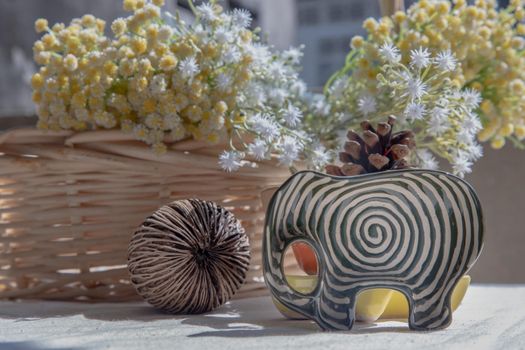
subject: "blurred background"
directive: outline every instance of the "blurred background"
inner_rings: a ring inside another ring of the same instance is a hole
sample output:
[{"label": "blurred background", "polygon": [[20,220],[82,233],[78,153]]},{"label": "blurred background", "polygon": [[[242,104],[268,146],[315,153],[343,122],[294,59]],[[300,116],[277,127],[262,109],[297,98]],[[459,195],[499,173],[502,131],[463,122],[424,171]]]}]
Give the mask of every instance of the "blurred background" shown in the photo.
[{"label": "blurred background", "polygon": [[[351,36],[363,33],[362,21],[368,17],[380,17],[380,7],[378,1],[349,0],[224,0],[219,2],[226,8],[244,8],[250,11],[254,18],[253,26],[260,26],[270,42],[281,50],[293,45],[305,44],[302,77],[313,88],[320,88],[331,74],[340,68],[349,49]],[[478,262],[470,273],[475,282],[490,283],[525,283],[525,153],[508,144],[503,150],[495,151],[485,146],[485,156],[478,162],[467,179],[476,189],[483,204],[486,228],[485,248]],[[125,15],[121,8],[121,0],[0,0],[0,130],[26,125],[34,125],[36,119],[31,99],[29,80],[36,68],[32,60],[32,44],[38,38],[34,31],[33,21],[40,17],[47,18],[51,24],[58,22],[68,22],[73,18],[89,13],[110,22],[114,19]],[[181,10],[182,15],[190,19],[191,15],[185,0],[166,0],[169,11]],[[408,7],[413,1],[408,0],[404,2]],[[508,1],[500,1],[500,5],[505,6]]]}]

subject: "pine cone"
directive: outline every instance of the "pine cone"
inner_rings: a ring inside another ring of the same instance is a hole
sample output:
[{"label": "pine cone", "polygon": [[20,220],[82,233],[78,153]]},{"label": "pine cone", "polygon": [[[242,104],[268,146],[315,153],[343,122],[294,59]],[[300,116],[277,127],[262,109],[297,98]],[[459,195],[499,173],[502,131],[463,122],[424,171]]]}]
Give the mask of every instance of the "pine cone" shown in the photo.
[{"label": "pine cone", "polygon": [[340,166],[334,165],[326,165],[326,173],[338,176],[348,176],[397,169],[403,169],[409,167],[407,159],[412,149],[415,148],[414,134],[411,130],[406,130],[394,133],[392,131],[396,118],[390,115],[387,122],[378,123],[377,128],[373,128],[369,121],[364,121],[360,124],[363,130],[362,136],[358,135],[355,131],[349,130],[347,134],[347,141],[344,146],[344,151],[339,153],[339,159],[344,164]]}]

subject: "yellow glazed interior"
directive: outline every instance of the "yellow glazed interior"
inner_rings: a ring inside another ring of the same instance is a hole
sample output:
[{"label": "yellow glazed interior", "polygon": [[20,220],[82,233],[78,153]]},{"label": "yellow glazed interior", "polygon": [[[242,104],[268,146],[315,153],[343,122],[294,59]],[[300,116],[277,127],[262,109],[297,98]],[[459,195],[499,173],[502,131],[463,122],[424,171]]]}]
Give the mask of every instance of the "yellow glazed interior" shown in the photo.
[{"label": "yellow glazed interior", "polygon": [[[358,295],[356,305],[356,320],[366,322],[373,322],[379,320],[404,319],[408,319],[408,303],[404,295],[400,292],[388,289],[370,289],[362,292]],[[303,293],[306,293],[314,289],[317,283],[317,276],[299,276],[287,275],[287,282],[296,290]],[[457,309],[461,302],[467,290],[471,280],[470,276],[465,275],[460,280],[455,287],[451,299],[451,305],[454,312]],[[305,319],[303,316],[289,309],[274,298],[273,301],[277,308],[285,317],[293,319]]]}]

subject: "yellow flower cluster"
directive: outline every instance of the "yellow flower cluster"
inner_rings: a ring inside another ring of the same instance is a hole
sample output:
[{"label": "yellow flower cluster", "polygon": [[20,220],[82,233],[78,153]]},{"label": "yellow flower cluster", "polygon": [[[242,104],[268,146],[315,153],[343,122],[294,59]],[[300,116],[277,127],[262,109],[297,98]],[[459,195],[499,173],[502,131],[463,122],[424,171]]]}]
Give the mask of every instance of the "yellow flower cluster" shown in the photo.
[{"label": "yellow flower cluster", "polygon": [[518,146],[525,137],[525,56],[525,41],[523,37],[525,33],[525,11],[521,0],[512,0],[507,8],[498,11],[496,0],[477,0],[470,6],[466,0],[456,0],[452,2],[445,0],[420,0],[412,5],[406,12],[400,11],[389,17],[384,17],[379,20],[370,18],[362,23],[368,37],[355,36],[351,41],[352,50],[347,65],[343,70],[347,73],[351,71],[353,76],[368,81],[369,90],[373,93],[377,86],[376,76],[379,70],[378,50],[385,43],[392,43],[400,49],[403,63],[408,63],[411,50],[423,47],[435,53],[449,49],[459,62],[458,68],[453,81],[458,88],[471,88],[480,91],[483,101],[478,111],[484,127],[478,134],[480,141],[491,141],[492,148],[502,148],[506,139],[512,139]]},{"label": "yellow flower cluster", "polygon": [[[32,77],[33,99],[37,106],[39,128],[54,130],[62,129],[83,130],[97,128],[118,128],[134,134],[136,138],[149,144],[160,153],[166,151],[166,141],[172,142],[188,137],[213,143],[230,140],[234,135],[247,131],[247,110],[268,115],[276,108],[292,104],[291,97],[281,93],[280,104],[271,106],[266,96],[257,96],[268,86],[269,93],[279,93],[281,82],[298,82],[293,59],[277,61],[278,54],[272,55],[267,46],[262,45],[254,31],[249,29],[251,19],[248,13],[241,10],[225,13],[214,3],[205,3],[196,8],[190,3],[196,17],[195,23],[189,25],[176,16],[161,11],[164,0],[123,0],[123,8],[133,13],[128,17],[116,19],[110,26],[115,37],[109,38],[104,35],[105,22],[90,15],[73,20],[69,26],[57,24],[50,28],[46,19],[38,19],[35,24],[36,32],[46,32],[34,45],[34,59],[42,68]],[[273,113],[273,118],[284,135],[284,120]],[[273,75],[280,83],[271,81]]]}]

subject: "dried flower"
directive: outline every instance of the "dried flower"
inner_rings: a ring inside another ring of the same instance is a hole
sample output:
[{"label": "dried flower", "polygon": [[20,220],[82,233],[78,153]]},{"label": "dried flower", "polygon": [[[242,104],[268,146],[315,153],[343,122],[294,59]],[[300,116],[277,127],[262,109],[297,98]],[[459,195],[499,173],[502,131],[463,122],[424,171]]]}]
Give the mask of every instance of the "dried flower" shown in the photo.
[{"label": "dried flower", "polygon": [[432,154],[431,152],[426,149],[422,149],[415,152],[417,153],[417,157],[419,161],[419,166],[424,169],[435,170],[439,168],[438,163],[436,159]]},{"label": "dried flower", "polygon": [[391,63],[398,63],[401,58],[400,52],[398,48],[396,47],[391,43],[385,43],[380,47],[379,52],[385,61]]},{"label": "dried flower", "polygon": [[239,9],[235,8],[232,15],[234,23],[241,28],[248,28],[250,25],[252,21],[252,17],[249,11],[245,9]]},{"label": "dried flower", "polygon": [[35,30],[38,34],[39,33],[46,31],[48,28],[48,22],[46,19],[40,18],[35,21]]},{"label": "dried flower", "polygon": [[[340,120],[332,121],[333,128],[326,133],[333,136],[338,129],[355,128],[365,119],[375,123],[390,115],[397,116],[401,128],[413,130],[419,151],[412,156],[411,163],[428,168],[438,167],[433,153],[450,161],[456,173],[461,176],[469,172],[472,163],[482,155],[481,149],[474,139],[481,126],[476,110],[480,101],[479,93],[471,89],[460,90],[453,81],[457,61],[450,51],[444,50],[433,56],[425,47],[410,51],[410,57],[408,61],[392,59],[389,54],[382,54],[378,64],[378,72],[373,80],[363,80],[354,73],[349,75],[340,75],[328,85],[327,94],[333,115],[345,116],[353,115],[349,118],[340,117]],[[396,46],[384,44],[380,50],[394,52],[401,51]],[[339,90],[336,95],[334,85]]]},{"label": "dried flower", "polygon": [[376,106],[377,104],[375,98],[370,95],[366,94],[365,95],[361,97],[358,101],[358,108],[361,113],[366,116],[368,115],[376,112]]},{"label": "dried flower", "polygon": [[458,175],[462,177],[466,174],[470,173],[472,171],[472,167],[473,163],[469,160],[467,156],[461,153],[460,153],[454,158],[453,165],[453,172]]},{"label": "dried flower", "polygon": [[[523,131],[525,127],[525,99],[521,98],[525,90],[525,61],[523,57],[525,50],[525,23],[525,12],[522,1],[510,1],[508,7],[499,9],[497,1],[480,0],[471,2],[460,0],[451,2],[447,0],[415,1],[406,11],[399,11],[390,17],[385,17],[379,20],[368,19],[362,24],[367,32],[366,36],[355,36],[352,40],[352,49],[343,68],[328,82],[326,92],[330,91],[332,87],[343,74],[350,74],[352,78],[364,80],[367,88],[373,95],[377,86],[376,76],[382,64],[382,60],[392,64],[399,60],[418,69],[425,70],[432,62],[435,67],[443,71],[454,72],[449,78],[459,90],[464,91],[464,103],[470,108],[475,109],[480,118],[483,127],[478,132],[478,140],[483,141],[491,141],[491,147],[500,148],[509,140],[519,147],[524,148],[523,139]],[[337,105],[346,104],[344,100]]]},{"label": "dried flower", "polygon": [[250,155],[254,156],[256,160],[262,160],[267,158],[268,152],[268,147],[267,143],[263,140],[262,139],[258,139],[253,142],[253,143],[249,144],[247,148]]},{"label": "dried flower", "polygon": [[449,49],[447,49],[447,50],[439,52],[434,60],[435,64],[437,65],[439,69],[446,71],[454,71],[456,68],[457,64],[457,60],[453,55]]},{"label": "dried flower", "polygon": [[[298,76],[301,50],[294,48],[279,52],[264,44],[256,31],[250,30],[251,16],[247,10],[224,11],[214,3],[203,3],[196,7],[191,3],[196,19],[191,25],[168,13],[160,13],[164,0],[123,0],[123,8],[131,13],[129,17],[116,19],[111,26],[114,38],[105,37],[103,22],[90,15],[72,21],[70,25],[49,31],[45,19],[36,20],[35,29],[39,32],[48,31],[34,46],[35,61],[43,67],[31,78],[39,117],[38,127],[45,129],[89,130],[95,128],[119,128],[151,146],[158,154],[166,151],[166,143],[188,138],[229,145],[219,158],[220,165],[227,171],[234,171],[248,162],[242,160],[245,151],[258,161],[274,156],[283,164],[291,167],[296,160],[312,158],[311,164],[321,167],[319,153],[314,138],[304,131],[303,118],[309,96]],[[244,141],[256,139],[247,146]]]},{"label": "dried flower", "polygon": [[196,61],[195,57],[188,57],[181,61],[179,67],[182,77],[186,79],[190,79],[194,77],[199,71],[199,66]]},{"label": "dried flower", "polygon": [[301,121],[302,117],[302,113],[300,109],[297,107],[290,104],[286,109],[281,111],[285,122],[288,126],[293,127],[297,126]]},{"label": "dried flower", "polygon": [[242,162],[242,154],[238,152],[234,151],[225,151],[219,155],[219,164],[221,168],[228,172],[230,172],[237,171],[242,165],[241,160]]},{"label": "dried flower", "polygon": [[419,69],[422,69],[427,67],[430,63],[431,62],[430,57],[430,53],[427,48],[420,48],[411,51],[410,54],[410,60],[412,61],[409,63]]},{"label": "dried flower", "polygon": [[285,136],[278,145],[278,148],[282,151],[278,158],[280,163],[287,166],[290,166],[298,159],[301,148],[300,144],[298,144],[296,139],[292,137]]}]

